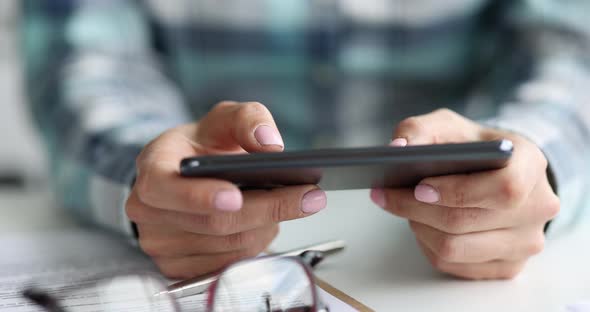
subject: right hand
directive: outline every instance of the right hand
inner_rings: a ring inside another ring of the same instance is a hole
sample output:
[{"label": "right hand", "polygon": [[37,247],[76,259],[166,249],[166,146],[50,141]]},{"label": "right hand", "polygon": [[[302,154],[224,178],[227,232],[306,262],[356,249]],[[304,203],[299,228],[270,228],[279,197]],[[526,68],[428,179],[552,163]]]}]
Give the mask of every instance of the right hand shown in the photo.
[{"label": "right hand", "polygon": [[179,169],[181,159],[197,155],[266,152],[282,152],[283,142],[272,116],[264,105],[257,103],[222,102],[210,111],[201,121],[169,130],[147,145],[137,159],[137,179],[126,204],[126,211],[129,218],[136,223],[139,234],[139,243],[142,250],[154,260],[163,274],[170,278],[184,279],[215,271],[239,259],[255,256],[264,251],[278,234],[279,222],[306,217],[326,207],[326,194],[315,185],[297,186],[266,190],[241,191],[230,182],[206,178],[185,178],[180,176]]}]

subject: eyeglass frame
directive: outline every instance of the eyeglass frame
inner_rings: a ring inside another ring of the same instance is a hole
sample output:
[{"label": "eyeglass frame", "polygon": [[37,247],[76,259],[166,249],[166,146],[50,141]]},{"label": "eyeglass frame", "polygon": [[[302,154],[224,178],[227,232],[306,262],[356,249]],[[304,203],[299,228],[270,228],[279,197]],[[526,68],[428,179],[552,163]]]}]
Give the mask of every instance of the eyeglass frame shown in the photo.
[{"label": "eyeglass frame", "polygon": [[[311,312],[329,312],[329,308],[323,302],[319,296],[315,276],[312,272],[311,267],[320,262],[323,257],[322,252],[314,251],[307,251],[298,256],[283,257],[271,256],[266,256],[242,260],[231,264],[222,270],[217,279],[213,283],[208,290],[207,312],[213,312],[211,305],[215,303],[211,298],[214,298],[217,290],[217,286],[221,276],[226,272],[238,266],[265,260],[270,259],[277,259],[290,260],[300,264],[303,269],[306,276],[310,283],[310,289],[314,305]],[[316,252],[319,256],[315,256]]]},{"label": "eyeglass frame", "polygon": [[[323,259],[323,253],[319,251],[309,251],[297,256],[290,256],[286,257],[274,256],[265,256],[241,260],[230,264],[220,270],[215,280],[205,292],[207,296],[206,312],[212,311],[215,295],[219,279],[226,273],[232,269],[239,266],[266,260],[270,259],[294,261],[302,267],[306,276],[310,283],[310,289],[313,301],[312,312],[329,312],[329,307],[325,305],[318,294],[316,280],[311,268],[313,267]],[[127,272],[125,273],[101,274],[79,281],[83,288],[90,288],[101,282],[124,277],[140,277],[149,278],[159,283],[164,290],[168,287],[163,277],[153,272]],[[23,290],[21,294],[27,299],[31,301],[48,312],[69,312],[60,306],[57,299],[49,294],[48,292],[32,286]],[[173,306],[175,312],[183,312],[180,306],[179,298],[165,292],[153,294],[154,296],[163,295],[168,295],[168,300]],[[62,290],[70,286],[63,286],[52,290]]]}]

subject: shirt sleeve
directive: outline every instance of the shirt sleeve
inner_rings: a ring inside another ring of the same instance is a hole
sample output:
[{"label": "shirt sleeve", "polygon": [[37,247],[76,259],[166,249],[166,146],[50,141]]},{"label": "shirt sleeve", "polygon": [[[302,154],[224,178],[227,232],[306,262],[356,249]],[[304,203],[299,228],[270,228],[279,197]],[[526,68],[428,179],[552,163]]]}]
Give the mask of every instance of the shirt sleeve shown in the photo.
[{"label": "shirt sleeve", "polygon": [[549,228],[549,232],[557,232],[572,225],[581,218],[588,201],[588,188],[590,184],[590,89],[590,26],[586,21],[585,12],[590,12],[590,2],[584,0],[572,1],[539,0],[531,1],[513,1],[506,19],[509,26],[518,41],[517,45],[531,64],[530,71],[522,81],[517,83],[510,101],[502,106],[497,117],[488,123],[494,126],[513,131],[523,135],[537,144],[546,155],[562,207],[559,216],[554,220]]},{"label": "shirt sleeve", "polygon": [[132,236],[133,230],[124,210],[124,204],[135,174],[135,159],[144,145],[163,131],[186,121],[188,116],[179,92],[168,78],[151,48],[148,22],[137,1],[32,1],[23,1],[22,39],[27,79],[27,92],[32,113],[47,146],[50,158],[53,185],[64,207],[84,221]]}]

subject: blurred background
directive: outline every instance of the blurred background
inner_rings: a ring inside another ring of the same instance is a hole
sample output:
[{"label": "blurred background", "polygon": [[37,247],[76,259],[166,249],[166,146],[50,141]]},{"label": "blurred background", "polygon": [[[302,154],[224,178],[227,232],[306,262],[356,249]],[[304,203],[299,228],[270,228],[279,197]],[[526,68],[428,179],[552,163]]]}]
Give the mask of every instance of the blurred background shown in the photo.
[{"label": "blurred background", "polygon": [[0,187],[35,187],[41,185],[45,175],[45,171],[43,149],[30,120],[27,109],[23,102],[21,66],[19,56],[19,49],[16,34],[18,22],[19,24],[18,0],[0,0],[0,7]]}]

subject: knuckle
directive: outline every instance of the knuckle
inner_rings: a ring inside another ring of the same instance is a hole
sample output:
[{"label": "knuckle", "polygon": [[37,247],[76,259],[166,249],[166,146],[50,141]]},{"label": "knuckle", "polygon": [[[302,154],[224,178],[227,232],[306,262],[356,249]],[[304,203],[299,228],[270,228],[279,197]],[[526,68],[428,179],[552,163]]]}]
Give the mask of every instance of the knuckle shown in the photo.
[{"label": "knuckle", "polygon": [[149,143],[139,154],[135,159],[135,163],[136,171],[138,174],[142,171],[143,167],[143,165],[146,161],[147,156],[146,155],[151,143]]},{"label": "knuckle", "polygon": [[458,117],[458,114],[451,110],[447,108],[440,108],[433,111],[433,114],[442,116],[448,118],[454,118]]},{"label": "knuckle", "polygon": [[453,198],[451,199],[452,203],[455,207],[465,207],[467,202],[466,197],[467,196],[466,191],[466,190],[470,188],[463,187],[462,183],[455,183],[456,185],[453,189],[452,194]]},{"label": "knuckle", "polygon": [[278,223],[290,219],[290,207],[291,205],[289,201],[286,197],[282,196],[272,200],[269,205],[270,205],[269,214],[269,221],[273,223]]},{"label": "knuckle", "polygon": [[507,208],[515,208],[519,207],[526,194],[525,195],[524,184],[518,175],[506,175],[501,181],[501,185],[500,194],[508,206]]},{"label": "knuckle", "polygon": [[162,133],[157,137],[146,145],[135,159],[135,164],[139,171],[145,167],[150,161],[154,155],[154,150],[156,150],[157,143],[164,137],[170,134],[171,129],[167,131]]},{"label": "knuckle", "polygon": [[433,268],[434,268],[439,271],[445,273],[449,271],[448,268],[448,263],[439,256],[435,255],[435,256],[428,257],[428,259]]},{"label": "knuckle", "polygon": [[499,272],[498,273],[496,277],[499,279],[510,280],[516,278],[519,274],[521,272],[522,268],[516,265],[512,265],[504,269]]},{"label": "knuckle", "polygon": [[424,128],[424,126],[420,120],[420,119],[421,118],[413,116],[415,117],[411,117],[407,118],[400,122],[396,130],[396,133],[413,132],[421,132]]},{"label": "knuckle", "polygon": [[211,216],[207,215],[193,214],[175,214],[170,222],[173,224],[177,225],[187,231],[196,230],[199,232],[208,233],[209,225]]},{"label": "knuckle", "polygon": [[226,107],[230,107],[235,105],[238,104],[234,101],[225,100],[218,103],[212,108],[211,112],[216,112],[216,111],[225,109]]},{"label": "knuckle", "polygon": [[268,111],[267,107],[263,104],[259,102],[253,101],[255,102],[247,102],[243,104],[243,105],[246,110],[251,110],[249,111],[257,113],[262,112],[266,112]]},{"label": "knuckle", "polygon": [[404,203],[400,202],[402,201],[393,197],[392,197],[392,200],[386,200],[387,204],[385,208],[388,211],[392,213],[397,216],[402,217],[406,216],[406,214],[404,208]]},{"label": "knuckle", "polygon": [[214,216],[206,217],[205,220],[206,227],[207,227],[211,234],[218,236],[225,236],[235,234],[234,229],[237,222],[237,218],[235,214],[229,214],[221,216]]},{"label": "knuckle", "polygon": [[184,270],[174,265],[170,264],[169,264],[165,261],[160,260],[156,260],[155,262],[158,268],[162,274],[166,277],[170,279],[186,279],[191,278],[190,274]]},{"label": "knuckle", "polygon": [[455,235],[443,235],[439,240],[439,241],[435,248],[435,254],[443,260],[447,262],[454,262],[458,259],[460,255],[460,251],[462,247],[459,237]]},{"label": "knuckle", "polygon": [[527,252],[529,256],[530,255],[535,255],[540,253],[544,250],[545,244],[545,237],[543,234],[539,234],[530,244]]},{"label": "knuckle", "polygon": [[152,198],[152,187],[149,181],[150,169],[146,167],[146,170],[141,173],[137,178],[134,187],[136,191],[138,197],[141,202],[146,203],[150,203]]},{"label": "knuckle", "polygon": [[240,258],[247,258],[254,257],[258,255],[263,252],[270,243],[271,242],[262,242],[257,244],[256,244],[248,248],[243,250],[244,251],[239,254]]},{"label": "knuckle", "polygon": [[228,250],[237,250],[246,248],[252,245],[256,240],[256,236],[251,232],[241,232],[230,235],[224,237]]},{"label": "knuckle", "polygon": [[559,197],[555,195],[552,195],[545,205],[544,209],[545,211],[545,219],[547,220],[551,220],[555,218],[559,213],[561,209],[561,205]]},{"label": "knuckle", "polygon": [[143,215],[142,211],[137,203],[130,197],[127,201],[125,205],[125,212],[128,218],[132,221],[137,223],[142,221],[143,219]]},{"label": "knuckle", "polygon": [[443,224],[447,232],[454,234],[461,234],[466,231],[470,224],[476,223],[478,218],[476,212],[471,211],[467,208],[447,208],[444,219]]},{"label": "knuckle", "polygon": [[526,154],[528,158],[533,164],[538,165],[542,165],[547,162],[544,154],[537,144],[536,144],[527,138],[522,136],[510,136],[510,140],[517,145],[521,147],[520,150],[523,154]]},{"label": "knuckle", "polygon": [[153,240],[152,239],[140,238],[139,240],[139,244],[142,251],[149,256],[153,258],[157,258],[160,257],[165,256],[165,252],[164,254],[162,247]]},{"label": "knuckle", "polygon": [[263,113],[267,113],[268,109],[262,103],[256,102],[248,102],[241,104],[241,105],[237,112],[237,115],[238,119],[244,119]]},{"label": "knuckle", "polygon": [[509,270],[498,278],[506,280],[511,280],[515,278],[519,275],[520,271],[521,270],[511,269],[513,270]]},{"label": "knuckle", "polygon": [[154,177],[160,172],[165,172],[165,164],[157,161],[153,161],[148,164],[144,164],[144,168],[137,177],[135,186],[139,200],[146,204],[152,204],[156,202],[159,197],[154,186],[154,181],[160,180]]},{"label": "knuckle", "polygon": [[539,166],[540,166],[540,170],[544,172],[545,171],[546,171],[549,165],[547,159],[541,150],[536,146],[535,145],[536,153],[537,157]]}]

